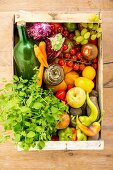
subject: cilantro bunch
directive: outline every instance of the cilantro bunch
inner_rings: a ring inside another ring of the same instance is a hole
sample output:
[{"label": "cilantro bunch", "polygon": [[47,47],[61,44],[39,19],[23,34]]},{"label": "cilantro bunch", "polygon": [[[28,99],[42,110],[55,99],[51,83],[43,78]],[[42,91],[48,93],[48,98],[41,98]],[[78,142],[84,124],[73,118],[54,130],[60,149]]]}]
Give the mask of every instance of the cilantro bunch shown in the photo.
[{"label": "cilantro bunch", "polygon": [[[14,79],[12,84],[8,84],[1,90],[0,101],[0,121],[4,128],[3,134],[4,132],[8,130],[12,130],[13,132],[13,139],[15,143],[20,145],[24,150],[29,150],[30,147],[33,147],[41,149],[45,146],[45,141],[50,141],[51,139],[52,134],[53,134],[57,131],[56,126],[57,122],[61,119],[59,115],[63,114],[65,111],[68,112],[68,107],[62,102],[55,97],[50,89],[46,90],[42,90],[44,89],[38,87],[34,77],[32,80],[28,81],[29,80],[24,80],[20,77],[14,76]],[[3,136],[5,135],[1,134],[0,141],[3,141],[10,137],[7,135]]]}]

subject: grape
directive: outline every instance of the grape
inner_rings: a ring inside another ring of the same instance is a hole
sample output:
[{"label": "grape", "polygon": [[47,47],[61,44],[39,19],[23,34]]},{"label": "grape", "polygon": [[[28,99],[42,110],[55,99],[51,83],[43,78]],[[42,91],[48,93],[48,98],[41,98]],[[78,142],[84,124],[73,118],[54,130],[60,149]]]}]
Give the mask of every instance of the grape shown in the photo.
[{"label": "grape", "polygon": [[90,32],[88,32],[84,34],[84,38],[87,39],[89,39],[90,35]]},{"label": "grape", "polygon": [[87,44],[88,42],[87,38],[86,40],[85,38],[81,43],[81,45]]},{"label": "grape", "polygon": [[91,40],[95,40],[96,38],[96,34],[92,35],[91,36]]},{"label": "grape", "polygon": [[99,22],[99,16],[95,14],[91,14],[89,17],[89,21],[97,23]]},{"label": "grape", "polygon": [[96,30],[99,28],[98,24],[94,24],[92,30],[98,31]]},{"label": "grape", "polygon": [[86,28],[87,28],[88,24],[87,26],[87,23],[81,23],[82,26]]},{"label": "grape", "polygon": [[96,36],[98,38],[102,37],[101,36],[101,33],[97,33]]},{"label": "grape", "polygon": [[102,28],[97,28],[97,32],[101,33],[102,32]]},{"label": "grape", "polygon": [[85,33],[87,33],[87,29],[85,27],[81,32],[82,37]]},{"label": "grape", "polygon": [[84,39],[83,36],[79,36],[76,38],[76,42],[79,43]]},{"label": "grape", "polygon": [[80,36],[80,32],[81,31],[77,30],[76,29],[75,34],[77,37]]},{"label": "grape", "polygon": [[93,23],[88,23],[88,28],[93,28]]},{"label": "grape", "polygon": [[96,34],[96,31],[90,31],[90,33],[91,35]]}]

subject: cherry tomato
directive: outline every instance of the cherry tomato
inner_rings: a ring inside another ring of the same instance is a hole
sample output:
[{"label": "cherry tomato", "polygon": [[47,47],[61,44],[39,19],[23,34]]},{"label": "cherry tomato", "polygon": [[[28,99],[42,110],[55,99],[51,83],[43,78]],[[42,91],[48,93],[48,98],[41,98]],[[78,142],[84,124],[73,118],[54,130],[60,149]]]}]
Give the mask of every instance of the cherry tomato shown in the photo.
[{"label": "cherry tomato", "polygon": [[59,59],[58,63],[60,66],[64,66],[65,64],[64,60],[63,59]]},{"label": "cherry tomato", "polygon": [[93,58],[93,63],[98,63],[98,59],[97,56],[94,60]]},{"label": "cherry tomato", "polygon": [[73,70],[77,71],[79,68],[79,64],[75,63],[74,65],[73,63]]},{"label": "cherry tomato", "polygon": [[72,33],[70,33],[68,37],[70,40],[73,40],[73,37],[76,36]]},{"label": "cherry tomato", "polygon": [[67,90],[71,90],[69,89],[73,88],[73,86],[69,84],[67,86]]},{"label": "cherry tomato", "polygon": [[70,58],[70,54],[69,53],[65,53],[67,54],[64,54],[64,58],[69,59]]},{"label": "cherry tomato", "polygon": [[79,70],[83,71],[85,67],[85,65],[84,64],[80,64],[79,66]]},{"label": "cherry tomato", "polygon": [[78,52],[80,51],[80,47],[78,45],[76,48],[77,53]]},{"label": "cherry tomato", "polygon": [[72,48],[70,51],[71,56],[72,55],[75,55],[76,53],[76,48]]},{"label": "cherry tomato", "polygon": [[72,56],[71,57],[72,62],[73,61],[77,61],[77,57],[74,55]]},{"label": "cherry tomato", "polygon": [[66,29],[65,31],[64,29],[63,34],[65,37],[68,37],[69,33]]},{"label": "cherry tomato", "polygon": [[68,47],[65,43],[63,46],[63,50],[65,51],[69,48]]},{"label": "cherry tomato", "polygon": [[63,27],[59,27],[57,30],[58,33],[62,33],[63,31]]},{"label": "cherry tomato", "polygon": [[65,96],[66,98],[66,94],[65,90],[61,90],[57,91],[55,95],[58,99],[63,100],[64,100]]},{"label": "cherry tomato", "polygon": [[76,56],[79,61],[82,57],[82,53],[81,52],[77,52],[76,55]]},{"label": "cherry tomato", "polygon": [[73,66],[73,62],[71,60],[67,60],[69,61],[66,61],[66,65],[69,67],[72,67]]},{"label": "cherry tomato", "polygon": [[96,63],[95,64],[94,62],[93,67],[95,70],[98,68],[98,64]]}]

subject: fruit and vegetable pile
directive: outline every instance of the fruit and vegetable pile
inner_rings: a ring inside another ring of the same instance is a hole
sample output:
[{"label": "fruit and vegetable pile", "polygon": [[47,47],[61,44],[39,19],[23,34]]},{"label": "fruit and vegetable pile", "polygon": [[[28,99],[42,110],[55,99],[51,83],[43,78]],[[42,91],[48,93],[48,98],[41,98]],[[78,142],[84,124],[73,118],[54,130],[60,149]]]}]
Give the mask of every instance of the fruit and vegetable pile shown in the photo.
[{"label": "fruit and vegetable pile", "polygon": [[[98,140],[99,138],[101,115],[98,103],[98,93],[96,90],[96,79],[98,67],[98,56],[99,52],[98,45],[98,38],[100,38],[102,30],[99,23],[89,23],[77,23],[79,24],[71,23],[26,23],[26,32],[28,40],[33,43],[33,47],[31,49],[35,55],[35,60],[37,60],[37,67],[34,69],[35,75],[29,78],[23,74],[24,69],[15,75],[12,83],[6,84],[4,88],[1,90],[0,101],[0,120],[4,128],[0,136],[2,142],[12,136],[5,131],[13,130],[13,139],[16,143],[20,143],[21,147],[27,150],[31,147],[36,147],[40,149],[45,146],[45,141],[75,141]],[[28,70],[31,67],[27,66],[29,58],[20,61],[23,62],[20,66],[15,58],[16,66],[21,67],[21,69],[25,63]],[[93,17],[96,21],[98,22],[98,17]],[[27,53],[25,50],[22,54]],[[27,70],[28,74],[31,72]]]}]

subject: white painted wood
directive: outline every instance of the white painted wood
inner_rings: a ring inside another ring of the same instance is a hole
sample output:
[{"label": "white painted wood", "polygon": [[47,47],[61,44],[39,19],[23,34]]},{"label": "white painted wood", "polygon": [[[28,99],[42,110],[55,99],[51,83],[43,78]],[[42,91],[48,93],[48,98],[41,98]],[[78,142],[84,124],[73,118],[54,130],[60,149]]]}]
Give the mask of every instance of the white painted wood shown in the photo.
[{"label": "white painted wood", "polygon": [[21,21],[24,20],[26,22],[72,22],[77,23],[82,22],[86,23],[89,22],[89,17],[92,13],[98,15],[100,19],[100,24],[101,22],[100,13],[99,11],[95,12],[97,11],[91,12],[78,12],[78,11],[74,13],[69,14],[67,13],[51,13],[39,12],[41,13],[36,12],[32,12],[24,11],[21,10],[15,14],[15,22]]},{"label": "white painted wood", "polygon": [[[46,142],[46,145],[43,150],[103,150],[104,148],[104,141],[102,140],[98,140],[100,141],[52,141]],[[34,148],[30,148],[29,152],[30,151],[33,151],[38,150],[40,149]],[[18,144],[17,149],[19,151],[23,151],[23,150]]]}]

